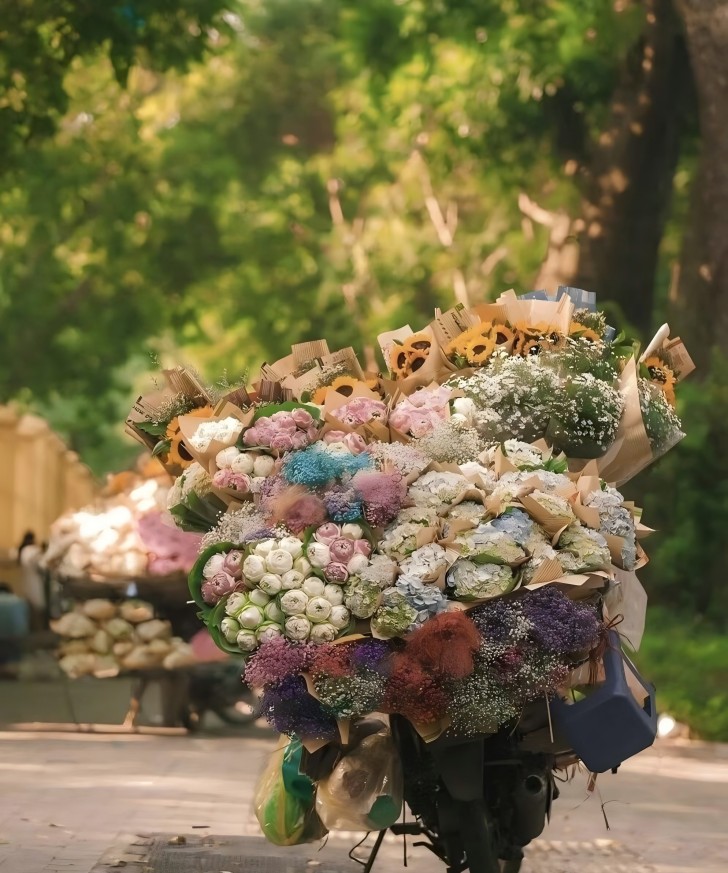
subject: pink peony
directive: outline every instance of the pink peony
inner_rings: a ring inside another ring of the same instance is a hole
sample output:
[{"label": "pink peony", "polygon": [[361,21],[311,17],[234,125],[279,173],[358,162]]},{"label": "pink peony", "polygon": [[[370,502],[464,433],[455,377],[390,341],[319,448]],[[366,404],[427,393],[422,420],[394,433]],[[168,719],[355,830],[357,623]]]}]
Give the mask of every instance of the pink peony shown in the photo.
[{"label": "pink peony", "polygon": [[239,587],[239,583],[225,572],[217,574],[210,579],[204,582],[201,589],[202,596],[204,601],[209,604],[216,604],[223,597],[233,592]]},{"label": "pink peony", "polygon": [[336,562],[332,562],[327,565],[324,570],[324,575],[329,582],[340,584],[344,584],[349,579],[349,574],[345,565]]},{"label": "pink peony", "polygon": [[339,563],[346,564],[354,553],[354,541],[344,538],[338,538],[329,545],[333,563]]},{"label": "pink peony", "polygon": [[354,554],[358,554],[367,557],[371,554],[372,549],[371,545],[367,540],[363,539],[358,539],[354,541]]},{"label": "pink peony", "polygon": [[245,557],[244,553],[238,550],[233,550],[226,555],[223,565],[223,569],[226,573],[235,578],[239,578],[242,573],[242,564]]},{"label": "pink peony", "polygon": [[244,493],[250,492],[251,486],[251,479],[245,474],[232,472],[230,469],[218,470],[213,477],[213,483],[216,487],[223,488],[227,488]]},{"label": "pink peony", "polygon": [[306,410],[301,408],[299,408],[292,411],[291,415],[292,419],[299,428],[306,430],[314,424],[313,416]]},{"label": "pink peony", "polygon": [[289,451],[294,448],[292,435],[284,431],[274,433],[270,440],[270,447],[280,451]]},{"label": "pink peony", "polygon": [[293,449],[303,449],[309,445],[309,439],[305,432],[298,431],[292,435]]}]

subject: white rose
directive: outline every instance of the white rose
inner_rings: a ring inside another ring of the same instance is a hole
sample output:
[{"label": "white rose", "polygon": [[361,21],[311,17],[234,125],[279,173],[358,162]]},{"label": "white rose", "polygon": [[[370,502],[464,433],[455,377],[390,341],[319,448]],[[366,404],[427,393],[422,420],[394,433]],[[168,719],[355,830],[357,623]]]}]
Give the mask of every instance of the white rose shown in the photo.
[{"label": "white rose", "polygon": [[333,605],[328,621],[332,625],[338,630],[342,630],[348,626],[350,621],[350,614],[348,609],[342,605]]},{"label": "white rose", "polygon": [[283,590],[288,590],[301,588],[304,580],[303,574],[294,569],[292,569],[282,575],[281,580]]},{"label": "white rose", "polygon": [[293,568],[293,558],[289,552],[282,548],[275,548],[267,555],[265,559],[268,572],[280,575],[287,572]]},{"label": "white rose", "polygon": [[239,452],[230,465],[233,472],[242,474],[249,475],[253,472],[253,461],[249,454],[245,452]]},{"label": "white rose", "polygon": [[289,536],[279,540],[278,548],[284,550],[289,553],[294,561],[302,555],[303,549],[303,543],[298,538]]},{"label": "white rose", "polygon": [[285,614],[290,616],[302,614],[305,610],[309,598],[302,590],[294,589],[282,594],[279,601],[280,607]]},{"label": "white rose", "polygon": [[314,568],[322,568],[328,565],[331,560],[329,547],[319,542],[313,542],[309,544],[307,551],[307,557],[309,561]]},{"label": "white rose", "polygon": [[311,576],[306,579],[302,584],[302,590],[310,597],[319,596],[323,594],[325,587],[324,582],[317,577]]},{"label": "white rose", "polygon": [[342,605],[344,600],[344,595],[341,586],[329,583],[324,586],[323,596],[334,606]]},{"label": "white rose", "polygon": [[342,536],[355,540],[363,538],[364,532],[360,525],[353,523],[348,523],[343,525],[342,530]]},{"label": "white rose", "polygon": [[248,629],[255,630],[263,621],[263,613],[261,609],[254,605],[247,605],[236,617],[242,629]]},{"label": "white rose", "polygon": [[255,458],[253,470],[255,476],[263,478],[270,476],[272,474],[275,464],[275,460],[271,457],[267,455],[260,455]]},{"label": "white rose", "polygon": [[242,573],[246,579],[253,583],[259,582],[266,572],[266,565],[264,559],[258,555],[253,554],[248,556],[244,561],[242,567]]},{"label": "white rose", "polygon": [[248,601],[254,605],[263,608],[270,600],[269,594],[263,589],[255,589],[248,593]]},{"label": "white rose", "polygon": [[294,560],[294,568],[297,572],[301,573],[303,577],[307,576],[310,572],[312,568],[310,563],[306,557],[300,557]]},{"label": "white rose", "polygon": [[258,642],[254,631],[248,630],[241,630],[236,637],[236,642],[239,648],[244,652],[252,652],[257,648]]},{"label": "white rose", "polygon": [[285,632],[286,636],[295,641],[302,641],[308,638],[311,628],[311,622],[303,615],[293,615],[286,620],[285,625]]},{"label": "white rose", "polygon": [[247,594],[242,592],[234,592],[228,599],[225,607],[225,611],[227,615],[235,617],[237,613],[245,607],[247,603]]},{"label": "white rose", "polygon": [[350,574],[355,574],[364,570],[369,564],[369,558],[363,555],[355,554],[349,561],[346,566]]},{"label": "white rose", "polygon": [[264,607],[264,615],[266,620],[276,622],[281,625],[286,617],[276,602],[272,600]]},{"label": "white rose", "polygon": [[236,447],[232,446],[222,450],[216,455],[215,462],[218,468],[221,469],[232,468],[233,463],[240,453]]},{"label": "white rose", "polygon": [[331,623],[325,622],[323,623],[315,624],[312,628],[310,634],[311,641],[315,643],[326,643],[331,642],[337,637],[337,630]]},{"label": "white rose", "polygon": [[282,587],[281,577],[272,573],[266,573],[258,583],[259,588],[268,595],[274,596],[280,592]]},{"label": "white rose", "polygon": [[277,547],[277,543],[275,539],[268,539],[260,542],[254,547],[254,553],[262,557],[266,557],[271,551]]},{"label": "white rose", "polygon": [[315,596],[310,599],[306,608],[306,615],[312,622],[317,623],[325,621],[330,615],[332,607],[329,601],[323,597]]},{"label": "white rose", "polygon": [[206,579],[210,579],[219,573],[223,572],[223,567],[225,559],[225,555],[222,553],[218,553],[210,557],[203,568],[203,577]]},{"label": "white rose", "polygon": [[226,617],[221,621],[220,628],[223,635],[229,643],[236,643],[237,634],[240,632],[240,625],[234,618]]}]

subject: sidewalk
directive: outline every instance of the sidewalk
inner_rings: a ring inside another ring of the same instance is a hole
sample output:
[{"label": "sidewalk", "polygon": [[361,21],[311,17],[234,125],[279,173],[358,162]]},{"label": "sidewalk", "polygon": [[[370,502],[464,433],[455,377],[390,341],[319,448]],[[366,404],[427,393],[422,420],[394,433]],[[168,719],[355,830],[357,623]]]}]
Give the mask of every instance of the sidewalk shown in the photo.
[{"label": "sidewalk", "polygon": [[[171,737],[14,733],[0,734],[0,873],[87,873],[114,868],[96,866],[97,860],[120,858],[136,834],[163,834],[189,837],[232,835],[235,851],[252,859],[269,857],[272,865],[255,864],[244,869],[254,871],[295,869],[281,859],[280,851],[257,840],[241,843],[239,837],[259,837],[250,804],[256,777],[275,741],[267,730],[253,728],[242,738]],[[618,873],[724,873],[728,868],[728,843],[724,828],[728,757],[722,747],[677,747],[663,745],[626,764],[618,776],[599,777],[599,794],[587,798],[583,774],[564,787],[548,830],[531,851],[523,873]],[[335,834],[319,855],[315,845],[286,851],[284,857],[314,861],[305,867],[318,872],[349,869],[345,853],[360,837],[353,834]],[[375,873],[393,873],[402,869],[402,844],[392,838],[386,844]],[[422,848],[410,853],[410,868],[420,873],[442,873],[444,868]],[[612,828],[606,832],[600,802]],[[210,868],[212,873],[228,869],[219,866]]]}]

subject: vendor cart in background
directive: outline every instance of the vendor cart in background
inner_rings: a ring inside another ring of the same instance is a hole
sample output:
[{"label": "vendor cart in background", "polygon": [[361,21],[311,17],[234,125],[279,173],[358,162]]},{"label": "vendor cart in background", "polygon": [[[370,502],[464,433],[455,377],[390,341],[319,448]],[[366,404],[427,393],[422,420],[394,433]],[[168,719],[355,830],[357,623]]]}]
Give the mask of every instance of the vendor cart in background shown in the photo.
[{"label": "vendor cart in background", "polygon": [[[158,626],[169,624],[162,632],[172,654],[139,667],[138,655],[132,664],[124,658],[144,651],[145,643],[137,639],[138,648],[117,657],[114,652],[129,648],[110,638],[104,644],[104,620],[78,639],[59,637],[58,660],[69,681],[108,681],[120,675],[133,678],[129,707],[121,729],[136,730],[146,692],[156,686],[159,691],[163,727],[198,728],[209,711],[226,724],[244,724],[257,718],[256,700],[240,681],[242,662],[219,651],[199,623],[194,606],[188,603],[187,574],[198,554],[200,535],[181,532],[165,516],[169,478],[157,461],[145,459],[135,471],[111,476],[105,489],[93,504],[62,516],[52,527],[45,559],[51,606],[51,628],[62,631],[64,617],[75,616],[88,621],[83,613],[89,604],[107,602],[120,609],[131,602],[150,606]],[[63,657],[71,650],[77,657]]]}]

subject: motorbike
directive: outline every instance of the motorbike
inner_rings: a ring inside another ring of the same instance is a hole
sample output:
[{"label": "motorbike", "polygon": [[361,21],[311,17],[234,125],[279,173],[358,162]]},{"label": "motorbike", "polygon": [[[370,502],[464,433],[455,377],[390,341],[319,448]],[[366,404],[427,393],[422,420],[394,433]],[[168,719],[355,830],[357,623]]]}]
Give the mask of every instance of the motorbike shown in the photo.
[{"label": "motorbike", "polygon": [[242,683],[240,678],[242,665],[238,659],[230,658],[219,661],[197,665],[189,669],[188,678],[187,699],[182,718],[183,726],[191,731],[199,730],[203,724],[206,714],[212,713],[227,726],[243,726],[253,723],[260,715],[259,701],[255,693]]}]

